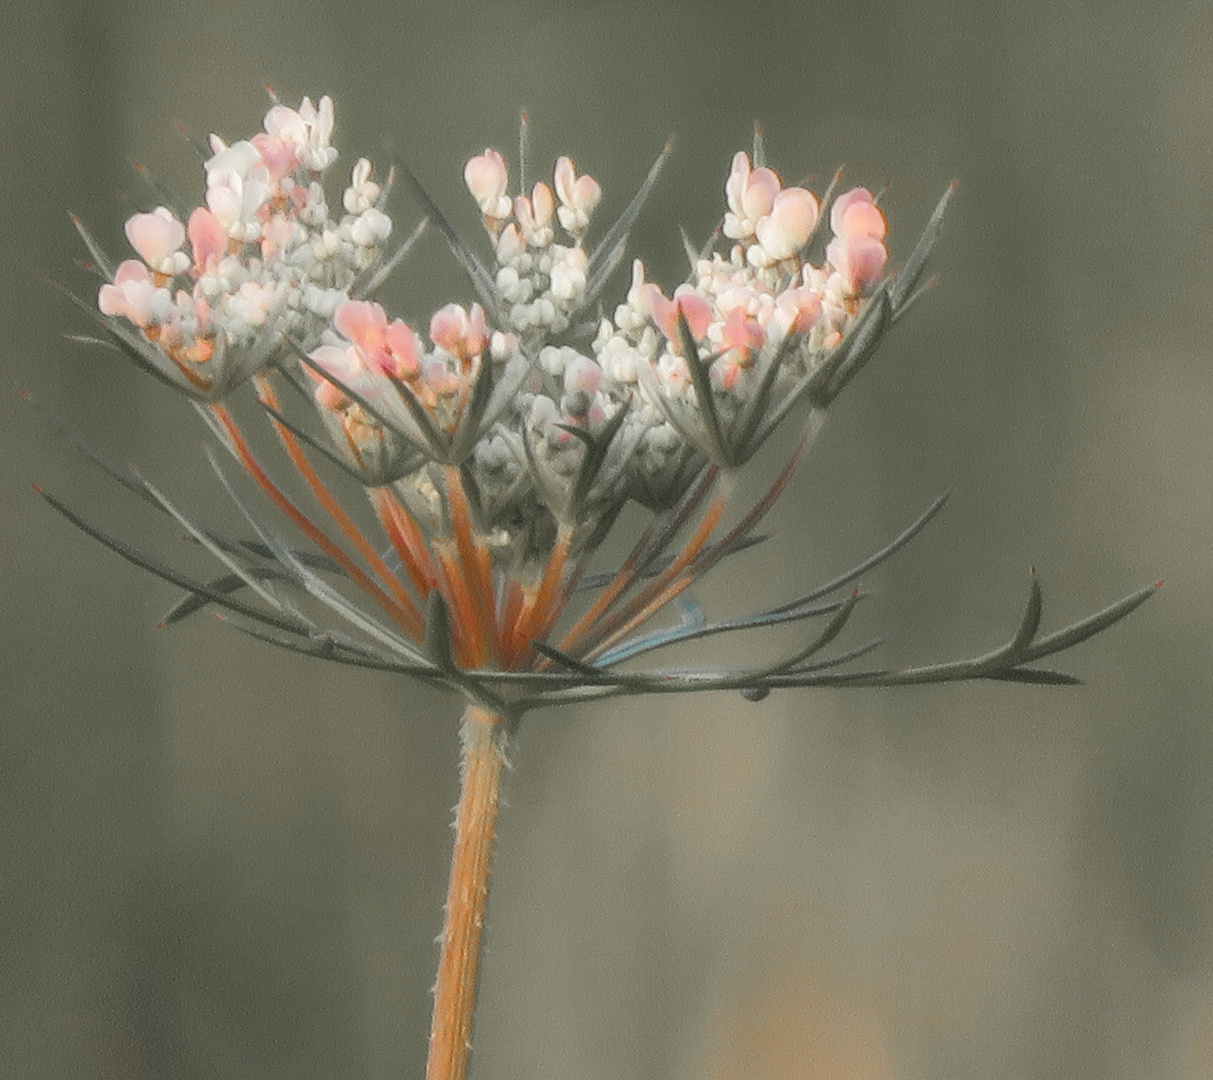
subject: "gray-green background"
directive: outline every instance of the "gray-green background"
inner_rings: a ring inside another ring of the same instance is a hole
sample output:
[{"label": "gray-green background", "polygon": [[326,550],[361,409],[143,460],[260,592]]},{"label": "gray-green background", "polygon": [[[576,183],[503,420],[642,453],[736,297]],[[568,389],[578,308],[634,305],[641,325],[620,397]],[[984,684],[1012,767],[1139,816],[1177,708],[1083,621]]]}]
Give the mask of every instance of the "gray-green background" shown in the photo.
[{"label": "gray-green background", "polygon": [[[202,174],[174,125],[239,137],[258,128],[267,80],[288,100],[333,93],[344,162],[398,147],[463,225],[475,224],[458,170],[486,144],[512,151],[519,107],[530,110],[537,161],[570,152],[618,209],[670,132],[679,146],[634,241],[668,287],[681,267],[677,224],[701,237],[717,218],[728,159],[761,120],[772,160],[789,179],[845,165],[852,182],[882,185],[901,257],[948,180],[961,184],[934,260],[941,283],[840,403],[775,520],[776,540],[728,567],[704,599],[722,612],[830,574],[882,542],[944,488],[954,503],[914,548],[874,576],[863,629],[892,631],[888,659],[898,664],[981,650],[1011,631],[1032,564],[1045,582],[1048,627],[1164,576],[1167,588],[1132,620],[1066,660],[1089,684],[1075,691],[993,686],[776,696],[754,707],[729,696],[536,716],[523,730],[509,779],[477,1036],[478,1078],[931,1078],[1197,1080],[1213,1075],[1213,643],[1209,554],[1213,522],[1213,12],[1203,3],[604,3],[156,2],[10,4],[0,18],[0,228],[4,587],[0,710],[0,1074],[23,1078],[390,1078],[420,1075],[456,776],[456,704],[410,685],[277,654],[205,619],[168,632],[154,629],[174,594],[77,534],[30,491],[36,480],[126,535],[172,551],[177,539],[43,427],[16,391],[25,386],[193,508],[227,514],[203,459],[201,429],[184,404],[108,355],[64,340],[88,325],[40,276],[83,285],[69,208],[119,252],[122,218],[150,201],[132,159],[196,194]],[[433,237],[386,292],[414,320],[461,286]]]}]

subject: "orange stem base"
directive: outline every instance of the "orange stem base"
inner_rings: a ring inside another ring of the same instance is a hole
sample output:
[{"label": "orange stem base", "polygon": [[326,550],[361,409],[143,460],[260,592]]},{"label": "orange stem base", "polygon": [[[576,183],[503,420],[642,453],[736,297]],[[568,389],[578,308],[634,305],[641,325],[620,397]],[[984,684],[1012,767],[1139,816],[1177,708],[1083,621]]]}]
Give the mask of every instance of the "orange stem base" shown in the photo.
[{"label": "orange stem base", "polygon": [[455,839],[435,993],[426,1080],[465,1080],[471,1051],[471,1033],[483,929],[507,738],[505,718],[476,706],[467,706],[462,720],[462,784],[455,822]]}]

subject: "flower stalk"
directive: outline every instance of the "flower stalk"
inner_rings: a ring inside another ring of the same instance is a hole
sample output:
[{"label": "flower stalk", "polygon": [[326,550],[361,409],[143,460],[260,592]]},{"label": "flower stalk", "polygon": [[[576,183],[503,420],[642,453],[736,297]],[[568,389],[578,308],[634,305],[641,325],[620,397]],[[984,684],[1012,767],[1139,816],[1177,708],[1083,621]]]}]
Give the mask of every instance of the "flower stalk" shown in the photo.
[{"label": "flower stalk", "polygon": [[455,835],[436,983],[426,1080],[465,1080],[472,1046],[472,1027],[502,779],[508,734],[508,720],[502,715],[474,706],[466,707],[461,723],[461,789],[455,816]]}]

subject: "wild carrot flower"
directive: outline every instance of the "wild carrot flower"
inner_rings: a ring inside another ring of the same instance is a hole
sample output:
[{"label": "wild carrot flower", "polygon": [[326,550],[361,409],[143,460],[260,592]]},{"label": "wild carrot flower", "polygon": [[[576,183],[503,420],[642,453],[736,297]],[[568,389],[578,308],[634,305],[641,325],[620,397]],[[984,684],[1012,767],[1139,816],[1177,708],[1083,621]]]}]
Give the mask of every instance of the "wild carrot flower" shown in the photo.
[{"label": "wild carrot flower", "polygon": [[[220,563],[218,577],[199,581],[98,530],[46,492],[53,506],[122,555],[186,589],[166,623],[217,604],[248,634],[306,655],[414,676],[455,690],[466,700],[464,777],[431,1048],[430,1079],[461,1077],[466,1066],[477,950],[506,735],[528,710],[598,697],[711,690],[736,690],[752,701],[786,687],[888,685],[979,678],[1046,683],[1074,681],[1035,662],[1105,629],[1152,595],[1146,588],[1067,628],[1040,637],[1041,595],[1034,578],[1020,626],[1007,645],[969,660],[901,669],[854,669],[878,640],[829,652],[862,596],[853,583],[915,536],[944,503],[942,498],[882,549],[831,581],[745,615],[711,622],[690,597],[693,585],[718,563],[760,540],[755,529],[785,488],[819,418],[922,292],[921,278],[952,190],[947,191],[901,265],[890,270],[888,218],[872,191],[789,187],[767,163],[760,137],[727,168],[721,226],[701,249],[688,248],[689,276],[668,291],[650,280],[643,260],[632,261],[630,285],[613,309],[600,301],[669,149],[662,153],[621,217],[599,231],[600,184],[562,156],[547,181],[513,187],[505,156],[491,148],[467,161],[463,177],[483,221],[485,262],[406,168],[401,175],[467,275],[475,300],[449,303],[410,325],[370,298],[420,230],[389,257],[386,195],[365,158],[354,163],[335,218],[322,182],[335,161],[333,103],[271,106],[260,133],[230,144],[211,136],[203,201],[189,210],[161,205],[129,218],[125,232],[136,257],[114,265],[80,225],[102,280],[93,311],[110,339],[147,370],[185,393],[249,478],[307,541],[279,534],[217,460],[211,463],[249,524],[250,535],[230,538],[195,520],[145,479],[116,469],[71,432],[70,437],[126,487],[174,519]],[[749,629],[816,621],[818,628],[786,656],[755,668],[639,668],[634,661],[675,643]],[[806,429],[791,460],[732,528],[721,527],[729,476],[746,464],[782,423],[795,417]],[[250,381],[313,505],[304,505],[264,467],[226,401]],[[602,543],[630,502],[651,515],[617,569],[595,565]],[[350,495],[369,498],[379,525],[369,534],[348,509]],[[653,618],[675,606],[680,616],[654,629]]]},{"label": "wild carrot flower", "polygon": [[139,259],[126,259],[113,269],[87,232],[84,236],[108,282],[99,289],[97,305],[109,333],[143,365],[196,398],[217,401],[250,376],[273,367],[288,350],[284,340],[314,341],[342,302],[368,284],[368,276],[381,261],[393,224],[382,208],[385,192],[373,180],[370,162],[358,160],[342,199],[346,212],[339,220],[332,217],[321,180],[338,156],[329,142],[333,128],[333,102],[325,96],[317,106],[305,97],[297,110],[276,102],[266,114],[263,132],[229,145],[213,134],[205,166],[206,200],[181,217],[165,205],[133,216],[126,222],[126,236]]}]

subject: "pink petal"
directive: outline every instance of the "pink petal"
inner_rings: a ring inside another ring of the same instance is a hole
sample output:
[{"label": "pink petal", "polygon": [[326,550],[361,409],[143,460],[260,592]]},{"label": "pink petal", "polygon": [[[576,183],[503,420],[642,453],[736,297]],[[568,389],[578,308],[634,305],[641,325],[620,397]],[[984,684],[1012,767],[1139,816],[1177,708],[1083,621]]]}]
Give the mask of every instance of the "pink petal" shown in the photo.
[{"label": "pink petal", "polygon": [[740,151],[734,155],[730,173],[725,186],[726,198],[729,206],[737,215],[742,213],[742,197],[747,185],[751,171],[751,164],[748,154]]},{"label": "pink petal", "polygon": [[712,320],[712,307],[698,292],[686,291],[677,294],[673,301],[666,299],[657,286],[651,284],[644,287],[649,304],[650,313],[655,323],[669,341],[676,345],[680,344],[678,317],[680,313],[685,318],[693,338],[698,341],[703,338]]},{"label": "pink petal", "polygon": [[775,198],[770,215],[758,221],[755,231],[757,238],[771,258],[778,260],[790,258],[807,242],[816,224],[818,213],[817,200],[813,194],[802,188],[790,188],[780,192]]},{"label": "pink petal", "polygon": [[125,231],[130,244],[149,266],[156,268],[169,256],[181,247],[185,239],[185,228],[166,208],[160,207],[155,212],[135,214],[125,223]]},{"label": "pink petal", "polygon": [[385,342],[392,361],[390,365],[384,368],[383,373],[391,375],[396,378],[405,378],[416,374],[419,369],[419,360],[416,336],[411,328],[400,320],[393,320],[387,327],[385,334]]},{"label": "pink petal", "polygon": [[827,247],[826,254],[827,260],[843,278],[849,293],[854,294],[861,292],[863,287],[879,279],[888,258],[887,250],[879,240],[864,235],[850,240],[836,238]]},{"label": "pink petal", "polygon": [[483,311],[478,304],[473,305],[470,315],[460,305],[448,304],[432,316],[429,328],[429,335],[434,344],[455,356],[467,359],[482,352],[487,343],[487,336]]},{"label": "pink petal", "polygon": [[887,224],[883,214],[875,203],[871,192],[862,188],[855,188],[836,198],[831,210],[831,228],[835,235],[847,239],[859,236],[866,236],[882,239],[887,233]]},{"label": "pink petal", "polygon": [[821,313],[821,299],[817,293],[807,288],[792,288],[781,293],[776,301],[776,307],[791,314],[792,321],[788,331],[800,334],[808,333]]},{"label": "pink petal", "polygon": [[493,149],[486,149],[483,154],[473,157],[466,163],[464,171],[465,182],[473,197],[485,212],[495,206],[505,193],[508,182],[508,173],[506,164],[501,154]]},{"label": "pink petal", "polygon": [[385,311],[378,303],[352,300],[340,304],[334,312],[333,323],[334,327],[349,340],[366,349],[373,350],[381,347],[387,322]]},{"label": "pink petal", "polygon": [[566,205],[574,205],[573,190],[576,179],[575,168],[570,158],[562,155],[557,161],[554,172],[554,179],[555,191],[561,202]]},{"label": "pink petal", "polygon": [[566,366],[563,377],[564,392],[569,395],[582,394],[591,397],[599,391],[603,377],[602,369],[592,360],[579,354]]},{"label": "pink petal", "polygon": [[758,324],[747,316],[743,307],[734,307],[725,319],[722,340],[729,347],[748,351],[762,346],[766,337]]},{"label": "pink petal", "polygon": [[192,250],[195,272],[202,272],[220,258],[226,250],[228,239],[225,229],[209,208],[197,207],[192,212],[188,220],[187,231]]},{"label": "pink petal", "polygon": [[144,282],[151,284],[151,275],[147,266],[138,260],[123,260],[116,269],[114,280],[114,285],[121,285],[127,282]]},{"label": "pink petal", "polygon": [[742,196],[742,209],[749,219],[755,221],[770,213],[776,197],[780,190],[781,184],[777,174],[767,168],[759,168],[751,173]]}]

